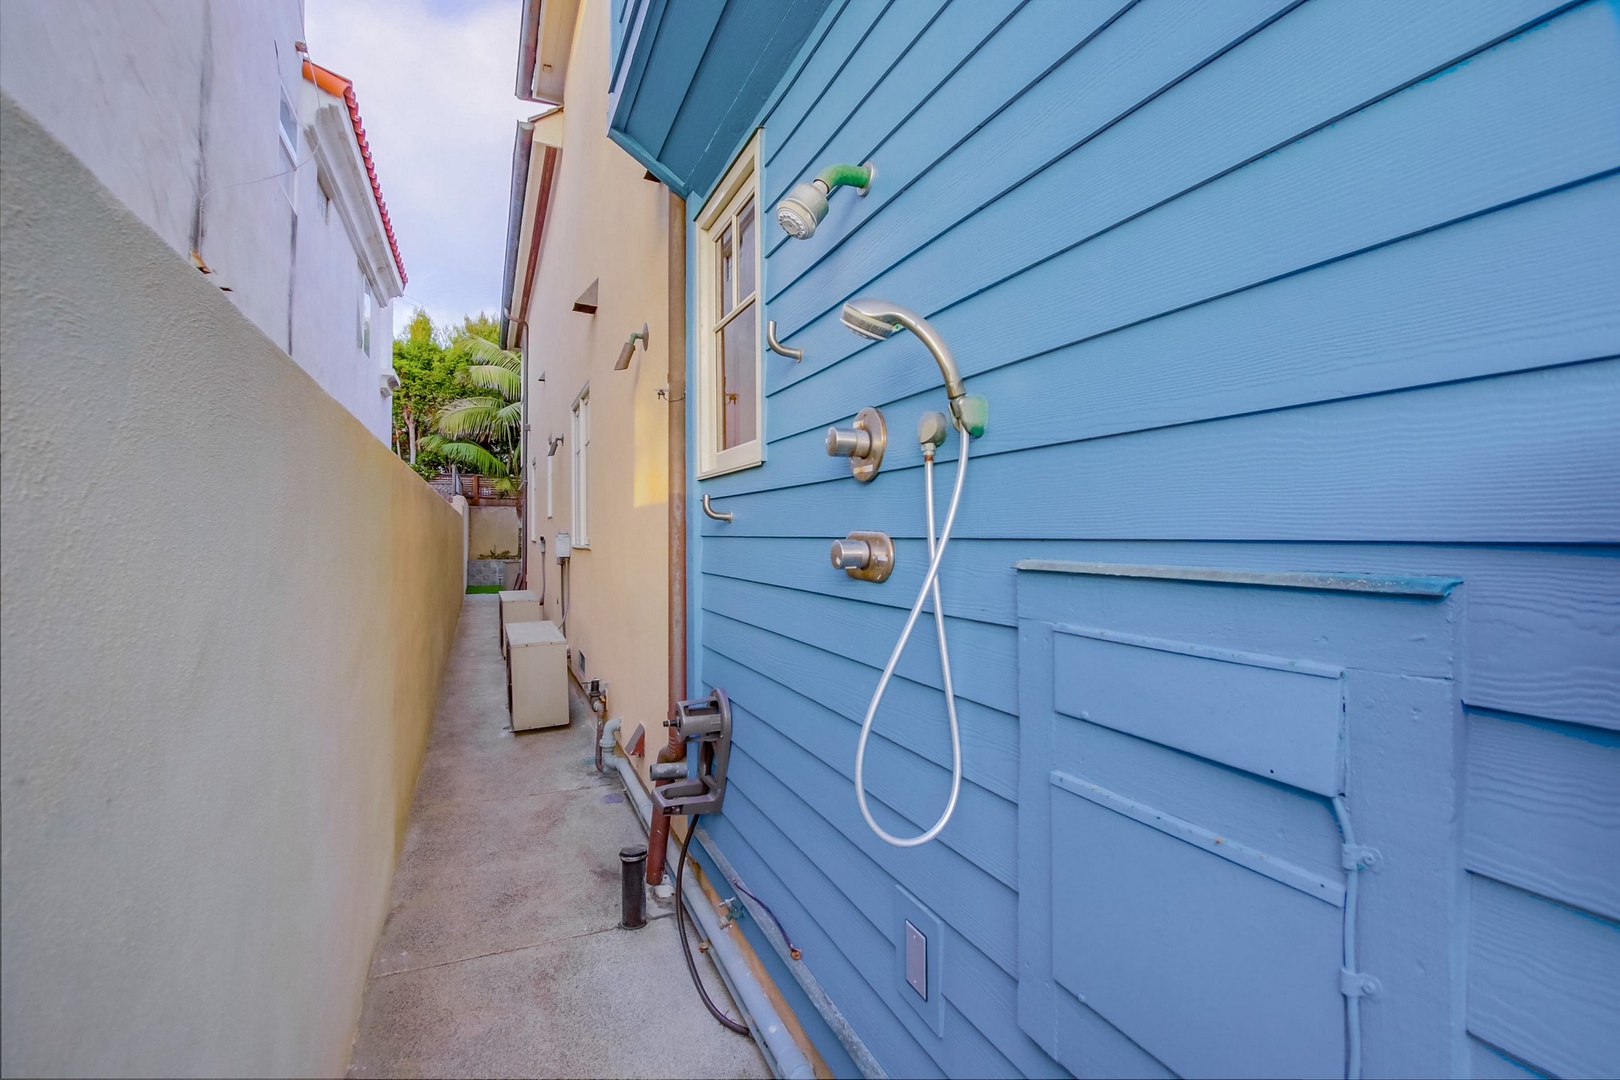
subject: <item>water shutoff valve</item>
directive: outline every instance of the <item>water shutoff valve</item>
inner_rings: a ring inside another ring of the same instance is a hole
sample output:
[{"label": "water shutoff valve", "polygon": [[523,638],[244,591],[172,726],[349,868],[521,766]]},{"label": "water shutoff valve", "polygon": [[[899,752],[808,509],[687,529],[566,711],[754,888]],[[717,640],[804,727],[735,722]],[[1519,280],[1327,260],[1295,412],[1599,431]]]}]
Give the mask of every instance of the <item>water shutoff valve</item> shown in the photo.
[{"label": "water shutoff valve", "polygon": [[831,549],[831,562],[834,567],[846,571],[852,578],[875,582],[885,581],[892,573],[895,563],[895,549],[892,539],[881,532],[857,531],[840,540],[833,541]]}]

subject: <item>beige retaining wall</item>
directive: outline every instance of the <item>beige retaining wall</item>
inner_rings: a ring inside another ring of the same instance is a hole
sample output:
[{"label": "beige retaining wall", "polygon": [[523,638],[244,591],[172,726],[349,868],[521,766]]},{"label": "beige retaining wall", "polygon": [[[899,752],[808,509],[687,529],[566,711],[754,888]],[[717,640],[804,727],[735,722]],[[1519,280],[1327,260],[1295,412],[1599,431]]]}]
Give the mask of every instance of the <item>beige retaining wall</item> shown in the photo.
[{"label": "beige retaining wall", "polygon": [[0,101],[0,621],[0,825],[3,829],[0,1070],[18,1074],[340,1074],[345,1070],[370,954],[386,912],[389,885],[462,597],[462,520],[449,507],[7,97]]},{"label": "beige retaining wall", "polygon": [[469,529],[469,558],[479,558],[490,552],[510,552],[513,557],[517,557],[520,550],[518,510],[513,506],[474,506],[470,508]]}]

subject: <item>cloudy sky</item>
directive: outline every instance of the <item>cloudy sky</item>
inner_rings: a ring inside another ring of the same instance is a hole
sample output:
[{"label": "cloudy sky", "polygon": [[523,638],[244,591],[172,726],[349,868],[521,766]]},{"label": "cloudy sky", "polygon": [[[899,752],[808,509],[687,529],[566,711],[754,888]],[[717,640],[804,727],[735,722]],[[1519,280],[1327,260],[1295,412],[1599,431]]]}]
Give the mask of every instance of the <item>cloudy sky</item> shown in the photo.
[{"label": "cloudy sky", "polygon": [[439,324],[481,311],[499,313],[515,122],[538,109],[513,97],[521,0],[306,0],[306,32],[312,60],[352,80],[409,280],[404,301],[396,303],[396,327],[420,304]]}]

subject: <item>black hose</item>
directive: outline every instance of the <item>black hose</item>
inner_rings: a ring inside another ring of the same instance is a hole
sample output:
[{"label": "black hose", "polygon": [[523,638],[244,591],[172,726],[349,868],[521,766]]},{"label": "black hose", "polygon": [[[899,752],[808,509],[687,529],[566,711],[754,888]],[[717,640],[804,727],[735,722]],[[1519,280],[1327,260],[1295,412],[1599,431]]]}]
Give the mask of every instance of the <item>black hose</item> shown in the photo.
[{"label": "black hose", "polygon": [[686,965],[694,985],[704,1005],[720,1024],[734,1032],[745,1035],[751,1035],[749,1028],[745,1025],[733,1020],[717,1007],[708,993],[702,981],[693,956],[686,928],[687,913],[684,904],[683,882],[689,847],[701,815],[691,815],[688,820],[688,828],[680,848],[675,879],[675,915]]}]

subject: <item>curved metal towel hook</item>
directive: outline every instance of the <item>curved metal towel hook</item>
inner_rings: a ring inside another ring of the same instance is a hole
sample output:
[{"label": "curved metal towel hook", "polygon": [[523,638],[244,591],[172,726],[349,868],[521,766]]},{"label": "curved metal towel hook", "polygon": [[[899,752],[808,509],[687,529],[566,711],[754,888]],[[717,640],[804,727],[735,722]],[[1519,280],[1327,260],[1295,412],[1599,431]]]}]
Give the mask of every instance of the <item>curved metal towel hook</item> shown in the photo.
[{"label": "curved metal towel hook", "polygon": [[712,508],[710,495],[705,493],[702,497],[702,509],[706,516],[712,519],[728,523],[733,521],[735,512],[727,511],[717,511]]},{"label": "curved metal towel hook", "polygon": [[803,349],[797,348],[791,348],[781,344],[776,338],[776,320],[769,320],[767,324],[767,346],[774,352],[792,359],[797,363],[803,360]]}]

